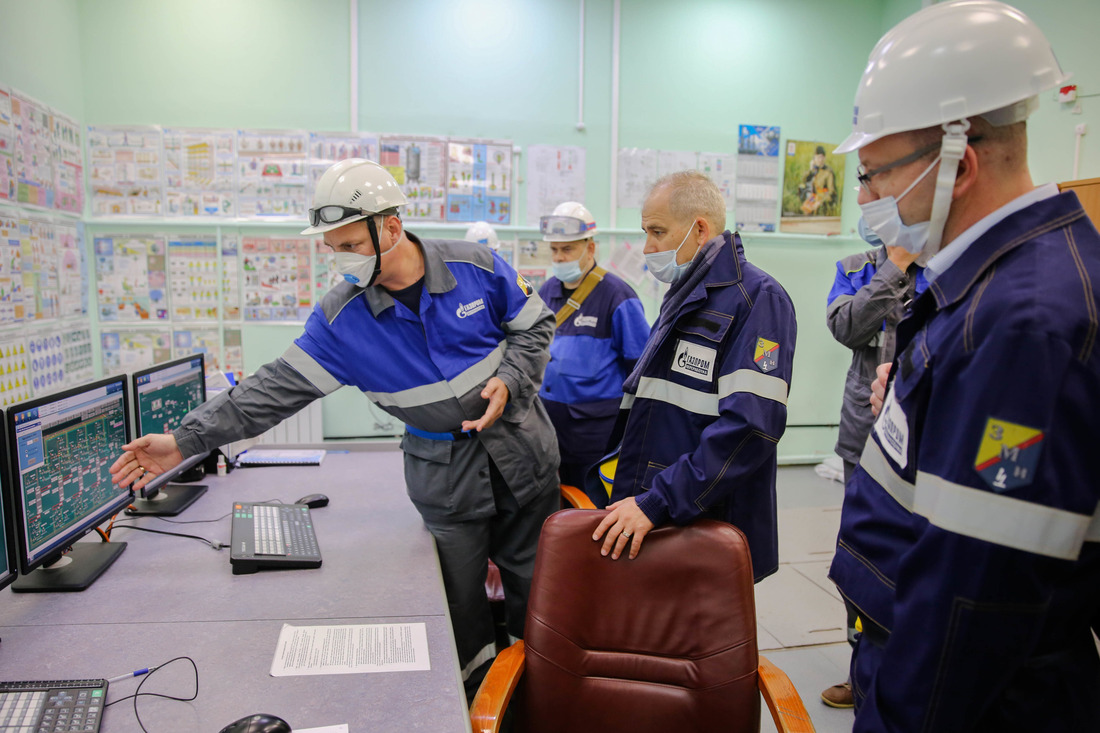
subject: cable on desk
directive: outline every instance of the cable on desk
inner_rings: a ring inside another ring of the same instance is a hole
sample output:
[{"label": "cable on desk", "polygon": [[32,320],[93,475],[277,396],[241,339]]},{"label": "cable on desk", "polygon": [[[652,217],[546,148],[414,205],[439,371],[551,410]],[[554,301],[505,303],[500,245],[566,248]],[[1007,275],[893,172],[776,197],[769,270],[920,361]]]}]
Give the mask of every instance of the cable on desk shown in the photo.
[{"label": "cable on desk", "polygon": [[[162,516],[150,515],[154,518],[172,524],[212,523],[220,521],[227,517],[231,516],[232,512],[228,512],[214,519],[198,520],[182,520],[170,519]],[[276,499],[270,499],[251,503],[258,503],[262,504],[269,503],[289,503]]]},{"label": "cable on desk", "polygon": [[139,527],[131,524],[125,524],[120,522],[115,527],[116,530],[121,529],[127,529],[164,535],[181,537],[195,539],[205,543],[215,550],[219,551],[228,544],[215,541],[196,535],[166,531],[143,527]]},{"label": "cable on desk", "polygon": [[[179,656],[153,668],[148,674],[144,676],[133,694],[105,703],[104,708],[129,699],[133,699],[133,706],[135,717],[143,733],[149,733],[141,720],[137,704],[139,697],[144,696],[158,697],[176,701],[188,702],[196,699],[199,691],[199,676],[197,665],[193,659],[188,656]],[[161,693],[141,692],[143,686],[158,671],[177,661],[185,660],[190,663],[194,671],[195,687],[190,697],[180,697]]]}]

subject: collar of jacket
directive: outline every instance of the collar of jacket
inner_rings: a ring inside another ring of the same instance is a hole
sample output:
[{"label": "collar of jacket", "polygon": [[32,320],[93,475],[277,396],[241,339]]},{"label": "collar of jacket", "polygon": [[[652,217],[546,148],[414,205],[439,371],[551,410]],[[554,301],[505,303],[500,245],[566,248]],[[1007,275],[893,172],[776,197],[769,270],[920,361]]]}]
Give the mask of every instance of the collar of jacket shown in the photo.
[{"label": "collar of jacket", "polygon": [[930,284],[927,293],[932,293],[938,310],[955,303],[965,296],[970,290],[997,261],[1021,245],[1040,236],[1065,227],[1086,216],[1085,212],[1075,194],[1071,192],[1064,193],[1039,201],[1005,218],[980,237],[944,272]]},{"label": "collar of jacket", "polygon": [[[683,298],[680,302],[681,307],[707,298],[706,288],[727,286],[740,282],[742,278],[742,264],[745,260],[743,245],[739,235],[727,230],[705,243],[695,262],[677,283],[671,287],[665,297],[666,301]],[[686,288],[689,292],[681,293]]]},{"label": "collar of jacket", "polygon": [[[423,255],[424,263],[424,283],[429,293],[435,294],[451,291],[457,284],[456,279],[444,262],[442,255],[431,240],[424,242],[407,230],[405,233],[410,243],[419,248]],[[372,286],[364,289],[364,296],[371,309],[373,315],[377,317],[382,311],[394,305],[394,299],[385,289],[379,286]]]}]

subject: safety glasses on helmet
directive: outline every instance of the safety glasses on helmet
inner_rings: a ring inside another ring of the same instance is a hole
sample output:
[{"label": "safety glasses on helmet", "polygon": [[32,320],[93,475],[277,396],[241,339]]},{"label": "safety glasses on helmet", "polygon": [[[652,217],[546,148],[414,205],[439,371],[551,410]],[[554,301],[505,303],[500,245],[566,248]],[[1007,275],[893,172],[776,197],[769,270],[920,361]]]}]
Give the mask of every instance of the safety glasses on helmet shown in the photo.
[{"label": "safety glasses on helmet", "polygon": [[583,220],[575,217],[558,215],[550,215],[540,217],[540,230],[543,235],[564,236],[574,236],[578,239],[584,238],[586,232],[596,227],[595,222],[587,223]]},{"label": "safety glasses on helmet", "polygon": [[310,225],[316,227],[322,223],[329,224],[336,223],[357,216],[363,216],[366,212],[358,208],[353,208],[336,205],[327,205],[312,209],[309,209],[308,213]]}]

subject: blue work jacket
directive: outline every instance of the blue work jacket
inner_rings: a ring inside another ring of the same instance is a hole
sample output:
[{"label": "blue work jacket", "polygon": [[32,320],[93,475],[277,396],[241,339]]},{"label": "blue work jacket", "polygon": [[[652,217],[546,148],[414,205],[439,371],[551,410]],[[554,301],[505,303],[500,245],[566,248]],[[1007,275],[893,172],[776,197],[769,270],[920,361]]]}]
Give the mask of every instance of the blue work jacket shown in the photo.
[{"label": "blue work jacket", "polygon": [[[622,383],[643,351],[650,329],[641,303],[633,289],[618,276],[607,272],[577,310],[557,328],[550,349],[550,358],[539,394],[555,423],[563,456],[594,454],[593,460],[604,454],[623,395]],[[551,276],[540,289],[538,294],[555,314],[568,300],[561,281]]]},{"label": "blue work jacket", "polygon": [[1100,307],[1100,237],[1073,193],[1062,193],[1012,213],[977,238],[953,265],[936,278],[898,327],[898,348],[887,398],[845,494],[837,549],[830,573],[842,593],[858,608],[865,629],[852,662],[852,683],[857,702],[856,731],[1059,731],[1095,729],[1100,719],[1100,662],[1089,630],[1100,610],[1100,481],[1090,459],[1100,432],[1100,350],[1096,345]]},{"label": "blue work jacket", "polygon": [[[628,411],[611,500],[637,495],[638,506],[654,524],[686,524],[702,516],[724,520],[740,528],[748,538],[756,581],[776,571],[778,564],[776,501],[776,444],[784,432],[796,334],[795,310],[789,296],[773,277],[746,261],[739,236],[728,231],[704,245],[696,263],[668,293],[646,354],[638,366],[641,375],[636,389],[628,389],[623,402]],[[692,288],[681,301],[677,295],[682,287]],[[718,248],[713,257],[706,256],[710,247]],[[672,302],[681,302],[673,313]]]}]

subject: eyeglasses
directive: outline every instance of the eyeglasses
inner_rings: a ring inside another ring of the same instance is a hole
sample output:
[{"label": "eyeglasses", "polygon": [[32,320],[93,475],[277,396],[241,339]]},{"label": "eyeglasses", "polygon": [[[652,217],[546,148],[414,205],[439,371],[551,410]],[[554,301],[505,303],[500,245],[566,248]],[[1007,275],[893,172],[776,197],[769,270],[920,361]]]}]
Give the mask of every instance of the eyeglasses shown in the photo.
[{"label": "eyeglasses", "polygon": [[[873,170],[868,170],[861,164],[857,169],[857,180],[864,189],[870,192],[870,180],[875,176],[893,169],[916,161],[941,147],[941,140],[933,143],[901,158]],[[968,144],[973,144],[982,140],[981,135],[968,138]]]},{"label": "eyeglasses", "polygon": [[357,216],[361,216],[366,213],[362,209],[346,207],[337,205],[328,205],[313,209],[309,209],[308,213],[310,225],[316,227],[322,223],[329,224],[336,223]]}]

